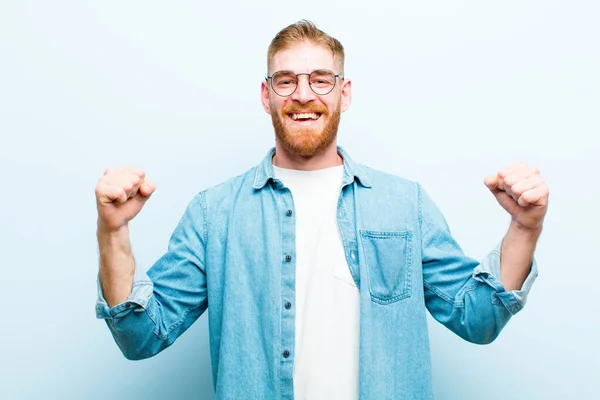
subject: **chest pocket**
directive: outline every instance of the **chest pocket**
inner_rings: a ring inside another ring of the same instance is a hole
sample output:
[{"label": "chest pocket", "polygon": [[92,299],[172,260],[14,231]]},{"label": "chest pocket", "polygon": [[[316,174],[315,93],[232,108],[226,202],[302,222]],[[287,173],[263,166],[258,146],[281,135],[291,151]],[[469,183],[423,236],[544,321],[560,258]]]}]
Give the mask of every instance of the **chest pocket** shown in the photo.
[{"label": "chest pocket", "polygon": [[388,304],[411,297],[412,247],[412,232],[404,231],[398,232],[394,231],[382,232],[360,230],[360,234],[364,252],[364,258],[368,272],[369,288],[372,301],[382,304]]}]

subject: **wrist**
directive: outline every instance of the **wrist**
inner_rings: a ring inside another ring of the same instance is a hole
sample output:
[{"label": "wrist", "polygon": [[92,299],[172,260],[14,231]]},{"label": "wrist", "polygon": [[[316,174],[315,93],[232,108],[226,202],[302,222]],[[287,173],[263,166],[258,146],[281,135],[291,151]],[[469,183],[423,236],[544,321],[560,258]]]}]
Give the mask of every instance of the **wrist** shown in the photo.
[{"label": "wrist", "polygon": [[541,233],[543,228],[542,224],[533,228],[527,227],[516,221],[512,220],[510,225],[509,230],[516,234],[526,237],[531,238],[537,239]]},{"label": "wrist", "polygon": [[97,230],[96,232],[98,237],[104,237],[109,238],[113,237],[117,238],[124,235],[128,235],[129,232],[128,227],[128,223],[122,226],[117,228],[111,228],[104,223],[98,219],[97,226]]},{"label": "wrist", "polygon": [[101,258],[107,254],[111,254],[116,250],[124,251],[128,253],[130,252],[129,233],[128,224],[116,229],[109,229],[100,223],[99,222],[97,232],[97,239]]}]

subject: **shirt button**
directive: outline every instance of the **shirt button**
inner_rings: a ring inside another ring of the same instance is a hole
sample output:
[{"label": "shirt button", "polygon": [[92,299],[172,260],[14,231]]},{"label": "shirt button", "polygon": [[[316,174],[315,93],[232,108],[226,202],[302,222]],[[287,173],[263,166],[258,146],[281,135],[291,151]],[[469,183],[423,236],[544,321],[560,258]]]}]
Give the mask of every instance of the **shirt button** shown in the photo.
[{"label": "shirt button", "polygon": [[285,257],[285,261],[287,262],[291,262],[292,258],[292,256],[290,255],[286,255]]},{"label": "shirt button", "polygon": [[291,209],[289,209],[286,211],[286,215],[289,217],[292,216],[292,212],[293,213]]},{"label": "shirt button", "polygon": [[283,353],[283,357],[286,358],[288,358],[290,356],[290,352],[287,350],[286,349]]},{"label": "shirt button", "polygon": [[286,309],[290,309],[292,305],[291,302],[287,302],[286,301],[285,306]]},{"label": "shirt button", "polygon": [[356,253],[353,251],[352,250],[350,254],[352,259],[352,260],[356,260]]}]

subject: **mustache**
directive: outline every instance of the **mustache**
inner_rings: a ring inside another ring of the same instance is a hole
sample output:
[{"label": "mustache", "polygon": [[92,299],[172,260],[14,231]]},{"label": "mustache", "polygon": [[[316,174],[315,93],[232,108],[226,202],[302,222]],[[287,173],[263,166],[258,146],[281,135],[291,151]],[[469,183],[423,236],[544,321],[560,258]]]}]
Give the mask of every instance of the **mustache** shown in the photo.
[{"label": "mustache", "polygon": [[287,114],[298,112],[311,112],[318,113],[326,115],[328,114],[328,108],[322,105],[313,104],[309,105],[291,104],[292,105],[285,106],[282,110],[282,114],[286,115]]}]

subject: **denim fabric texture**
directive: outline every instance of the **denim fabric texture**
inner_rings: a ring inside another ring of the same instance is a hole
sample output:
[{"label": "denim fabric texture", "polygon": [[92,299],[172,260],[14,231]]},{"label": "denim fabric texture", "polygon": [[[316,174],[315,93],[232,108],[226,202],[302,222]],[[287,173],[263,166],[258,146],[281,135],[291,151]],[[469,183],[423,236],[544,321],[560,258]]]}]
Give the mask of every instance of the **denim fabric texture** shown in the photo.
[{"label": "denim fabric texture", "polygon": [[[295,308],[283,306],[295,300],[295,222],[294,203],[291,192],[273,176],[272,158],[276,149],[271,149],[261,163],[244,174],[199,193],[192,199],[172,235],[166,253],[145,273],[137,271],[131,294],[126,302],[109,309],[99,284],[96,317],[105,320],[119,348],[128,359],[146,359],[167,348],[207,310],[214,389],[218,399],[294,399],[293,382]],[[359,399],[432,399],[431,364],[426,312],[465,340],[480,344],[491,343],[514,314],[523,308],[537,274],[535,259],[521,290],[506,292],[500,280],[500,242],[481,262],[467,257],[452,236],[443,215],[418,183],[372,169],[354,162],[342,148],[337,148],[344,161],[344,176],[337,211],[337,220],[349,270],[360,292]]]}]

